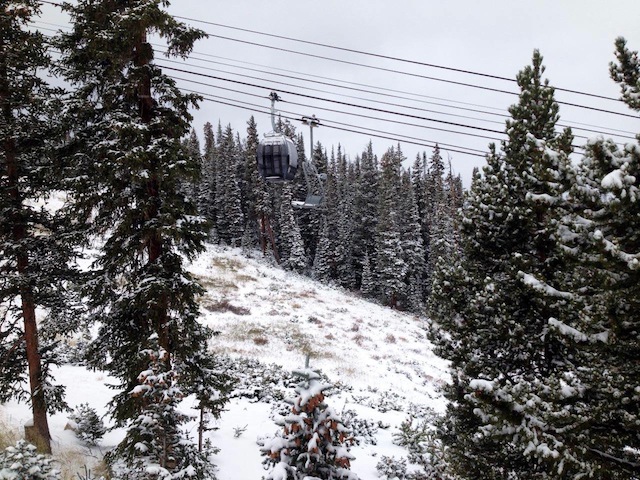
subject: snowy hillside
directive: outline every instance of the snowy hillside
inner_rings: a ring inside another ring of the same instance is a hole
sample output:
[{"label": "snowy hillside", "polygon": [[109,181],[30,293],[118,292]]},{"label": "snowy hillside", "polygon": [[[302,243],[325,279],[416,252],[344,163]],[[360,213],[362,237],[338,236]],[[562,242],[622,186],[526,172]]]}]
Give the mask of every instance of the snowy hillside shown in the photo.
[{"label": "snowy hillside", "polygon": [[[376,465],[383,456],[407,457],[407,450],[392,443],[392,436],[409,416],[429,418],[432,411],[442,411],[445,403],[438,391],[439,385],[448,380],[446,363],[434,355],[425,335],[425,320],[393,311],[270,265],[257,254],[255,258],[248,258],[239,251],[212,245],[191,267],[207,291],[201,299],[202,321],[220,333],[210,344],[211,351],[225,360],[225,365],[242,378],[215,429],[208,433],[214,446],[221,449],[215,460],[219,479],[242,480],[259,479],[265,474],[257,440],[276,434],[279,428],[272,420],[285,409],[282,398],[293,394],[289,371],[303,366],[307,354],[312,368],[319,368],[336,387],[326,401],[355,426],[359,444],[353,447],[352,470],[364,480],[377,478]],[[69,404],[73,407],[85,402],[103,414],[113,392],[107,388],[108,378],[99,372],[91,372],[80,366],[64,366],[56,372],[57,381],[66,385]],[[69,465],[93,464],[102,453],[120,441],[123,431],[108,432],[97,448],[90,449],[79,442],[71,431],[63,430],[67,420],[66,415],[58,414],[51,419],[54,448],[58,455],[76,450],[74,461],[62,460]],[[1,407],[5,422],[16,428],[31,417],[25,405],[10,403]],[[185,399],[183,409],[187,412],[194,402]],[[190,430],[195,435],[195,423]]]}]

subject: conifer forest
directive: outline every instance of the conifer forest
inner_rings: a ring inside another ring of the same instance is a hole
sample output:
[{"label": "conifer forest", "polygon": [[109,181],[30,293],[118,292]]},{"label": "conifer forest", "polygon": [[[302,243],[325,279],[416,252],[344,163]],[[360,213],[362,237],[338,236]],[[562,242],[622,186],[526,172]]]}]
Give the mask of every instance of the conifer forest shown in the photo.
[{"label": "conifer forest", "polygon": [[[505,140],[489,143],[467,186],[444,147],[437,144],[409,157],[401,141],[367,139],[358,155],[345,153],[357,145],[309,143],[301,127],[276,110],[273,133],[292,140],[300,167],[292,181],[266,182],[256,165],[262,140],[255,115],[248,111],[240,130],[217,118],[197,126],[192,113],[204,100],[198,92],[182,89],[156,58],[185,60],[208,33],[169,13],[167,0],[82,0],[54,5],[70,17],[70,28],[48,35],[33,26],[45,1],[0,0],[0,407],[0,479],[227,480],[640,479],[640,132],[623,144],[598,134],[584,140],[563,123],[555,89],[546,75],[543,55],[536,49],[515,77],[518,90],[501,130]],[[640,116],[640,60],[634,46],[621,37],[613,39],[609,73],[629,116]],[[290,351],[301,352],[296,369],[269,365],[247,351],[278,349],[267,325],[277,323],[283,292],[303,284],[291,308],[305,312],[304,328],[288,319],[280,331]],[[277,428],[260,432],[244,452],[217,465],[234,438],[220,442],[224,417],[242,400],[248,426],[235,425],[234,439],[257,427],[252,405],[259,403]],[[55,415],[62,415],[86,452],[83,470],[62,474],[61,443]],[[398,347],[410,362],[371,367],[366,388],[348,381],[362,347],[374,339],[383,338],[368,354],[378,366]],[[76,406],[68,398],[80,372],[99,372],[109,389],[109,402],[98,407],[91,393]],[[384,371],[399,373],[404,367],[414,369],[404,375],[422,386],[411,393],[381,389]],[[281,284],[265,294],[264,314],[255,315],[258,287],[232,297],[240,282],[255,284],[271,274]],[[372,454],[358,471],[360,453],[386,441],[400,457]],[[26,412],[27,420],[10,436],[12,418],[5,421],[2,406]],[[237,274],[244,261],[254,261],[278,273]],[[251,454],[260,458],[258,477],[239,472]],[[329,377],[324,367],[339,354],[354,357],[334,367],[343,374]],[[226,265],[236,284],[206,269],[217,262]],[[222,350],[221,343],[232,337],[252,345]],[[440,375],[428,370],[431,360],[444,367]],[[352,301],[364,306],[347,320]],[[395,319],[388,328],[373,312]],[[388,412],[403,417],[390,428]],[[316,312],[303,310],[314,297]],[[340,344],[340,354],[323,351]],[[312,192],[315,204],[303,204]],[[65,386],[57,380],[77,377]],[[350,323],[343,334],[336,325]]]}]

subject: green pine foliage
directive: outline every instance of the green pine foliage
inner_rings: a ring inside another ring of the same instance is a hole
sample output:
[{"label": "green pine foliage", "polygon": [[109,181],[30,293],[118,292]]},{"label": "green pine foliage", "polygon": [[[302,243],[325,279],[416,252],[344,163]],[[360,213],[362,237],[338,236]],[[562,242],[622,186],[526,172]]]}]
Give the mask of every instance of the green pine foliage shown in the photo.
[{"label": "green pine foliage", "polygon": [[566,305],[567,297],[554,287],[562,282],[563,261],[553,233],[559,212],[554,208],[561,199],[570,175],[569,159],[571,132],[557,133],[558,107],[548,82],[542,80],[542,57],[535,51],[532,65],[520,72],[517,78],[521,91],[518,103],[510,108],[512,119],[506,122],[507,138],[500,153],[492,146],[483,175],[475,178],[463,212],[463,255],[455,264],[441,263],[435,277],[431,313],[440,330],[435,336],[441,354],[452,362],[454,383],[446,393],[451,402],[442,435],[450,450],[456,473],[465,478],[555,478],[568,472],[574,455],[540,419],[562,398],[569,402],[578,391],[571,377],[566,375],[568,358],[548,326],[548,318],[557,317]]},{"label": "green pine foliage", "polygon": [[268,480],[303,480],[309,478],[316,478],[330,480],[357,480],[358,476],[350,471],[350,463],[354,458],[349,452],[348,447],[354,443],[348,429],[333,409],[325,403],[325,393],[332,385],[323,382],[319,371],[308,368],[292,372],[299,380],[296,390],[297,397],[288,401],[292,405],[291,412],[278,423],[284,428],[282,434],[264,442],[261,448],[262,454],[266,456],[264,463],[272,468],[267,477]]},{"label": "green pine foliage", "polygon": [[102,420],[98,415],[95,409],[91,408],[87,402],[76,407],[76,411],[68,418],[75,423],[74,430],[76,436],[87,444],[92,446],[97,445],[98,441],[103,437],[106,432],[106,429]]},{"label": "green pine foliage", "polygon": [[[176,371],[167,367],[169,356],[167,352],[156,344],[155,348],[151,348],[140,352],[143,361],[148,362],[148,368],[140,372],[138,378],[139,384],[129,393],[138,399],[143,406],[137,417],[133,419],[124,440],[116,448],[107,454],[106,459],[111,471],[111,478],[124,480],[157,478],[170,479],[196,478],[201,479],[215,479],[214,468],[209,457],[213,453],[207,450],[200,451],[179,428],[191,418],[179,412],[178,405],[184,396],[178,385]],[[157,339],[152,338],[148,344],[153,345]]]},{"label": "green pine foliage", "polygon": [[54,468],[54,462],[52,458],[38,453],[36,447],[23,440],[19,440],[15,446],[7,447],[4,451],[0,452],[0,478],[15,480],[61,480],[62,476],[60,472]]},{"label": "green pine foliage", "polygon": [[[179,23],[162,9],[168,3],[149,0],[134,0],[122,2],[84,0],[66,7],[72,19],[73,31],[60,37],[58,46],[63,53],[59,70],[75,89],[66,106],[72,133],[66,152],[77,168],[70,190],[78,218],[91,218],[89,234],[99,235],[103,241],[85,290],[93,320],[99,322],[99,332],[91,348],[91,357],[95,366],[105,369],[117,379],[119,391],[111,402],[110,411],[117,425],[137,428],[134,421],[149,405],[143,395],[133,395],[140,373],[149,367],[144,354],[157,340],[166,372],[176,372],[175,381],[184,394],[195,394],[202,405],[211,407],[224,400],[225,381],[217,376],[215,359],[206,353],[206,346],[212,332],[198,322],[199,310],[197,298],[204,290],[185,268],[185,259],[191,260],[204,249],[207,228],[193,201],[181,193],[181,187],[197,178],[200,166],[181,141],[190,131],[190,108],[197,104],[197,96],[184,94],[153,62],[154,52],[145,35],[153,33],[167,41],[169,55],[185,57],[203,33]],[[125,442],[118,451],[121,458],[131,458],[144,453],[135,449],[135,443]],[[176,466],[189,459],[175,457]]]},{"label": "green pine foliage", "polygon": [[54,335],[66,335],[76,329],[78,319],[69,287],[76,274],[69,264],[74,255],[75,238],[61,210],[55,211],[42,205],[52,199],[53,192],[65,189],[63,174],[65,166],[55,154],[63,139],[60,123],[61,92],[50,87],[44,79],[51,63],[47,50],[50,46],[41,33],[32,31],[29,24],[40,12],[40,3],[32,0],[23,0],[3,3],[0,22],[0,147],[0,401],[16,398],[31,403],[35,428],[45,450],[50,452],[47,413],[61,410],[66,407],[62,399],[63,389],[50,384],[49,367],[54,360]]}]

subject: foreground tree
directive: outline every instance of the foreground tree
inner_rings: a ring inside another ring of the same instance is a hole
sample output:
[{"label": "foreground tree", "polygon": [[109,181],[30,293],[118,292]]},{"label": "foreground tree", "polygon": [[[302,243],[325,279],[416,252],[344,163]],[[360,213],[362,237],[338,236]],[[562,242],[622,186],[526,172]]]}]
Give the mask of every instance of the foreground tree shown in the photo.
[{"label": "foreground tree", "polygon": [[[67,268],[71,249],[70,239],[62,234],[60,217],[42,206],[54,190],[61,189],[60,169],[54,162],[56,104],[56,94],[38,74],[51,63],[43,36],[28,29],[30,21],[39,14],[39,1],[24,0],[0,3],[3,12],[0,18],[0,403],[12,397],[30,400],[33,414],[33,442],[46,452],[51,453],[50,435],[46,414],[61,407],[62,389],[50,387],[48,376],[51,349],[46,338],[38,331],[36,309],[45,308],[51,323],[56,323],[63,334],[70,326],[53,320],[65,309],[63,285],[70,272]],[[28,366],[29,392],[23,386]]]},{"label": "foreground tree", "polygon": [[[153,62],[153,50],[146,35],[152,33],[166,40],[168,55],[186,57],[203,33],[179,23],[162,9],[169,2],[154,0],[83,0],[67,7],[74,29],[60,39],[59,46],[63,53],[61,69],[65,77],[76,89],[68,105],[72,137],[67,148],[77,167],[73,191],[76,215],[91,219],[91,233],[101,236],[103,243],[94,265],[94,274],[86,289],[94,319],[100,323],[100,329],[92,348],[94,365],[107,369],[119,382],[120,391],[111,402],[111,413],[117,425],[125,425],[161,398],[135,395],[141,373],[149,369],[147,350],[161,351],[162,371],[176,381],[184,394],[195,393],[203,406],[219,408],[213,361],[206,353],[207,340],[212,333],[197,322],[198,306],[196,298],[203,290],[185,269],[184,258],[192,259],[202,250],[207,228],[191,200],[181,194],[181,186],[196,179],[198,166],[181,141],[189,132],[189,108],[196,105],[197,96],[182,94],[175,85]],[[169,463],[167,456],[164,462],[168,471],[175,475],[182,464],[181,458]],[[131,464],[129,454],[120,448],[113,464],[121,457]],[[128,451],[134,456],[143,454],[130,442]],[[175,404],[167,403],[166,409],[175,409]]]},{"label": "foreground tree", "polygon": [[350,461],[354,458],[349,452],[347,447],[352,441],[348,430],[334,410],[325,403],[325,393],[332,385],[323,382],[319,371],[308,368],[293,372],[300,380],[296,389],[297,397],[288,401],[292,404],[291,412],[280,423],[283,427],[283,433],[265,442],[261,449],[262,454],[267,456],[264,463],[273,467],[266,479],[272,480],[303,480],[308,479],[345,480],[358,480],[358,476],[350,471]]},{"label": "foreground tree", "polygon": [[435,336],[441,354],[452,362],[454,382],[446,394],[451,401],[443,428],[443,438],[449,447],[455,472],[463,478],[555,478],[570,471],[573,453],[539,418],[547,414],[547,406],[564,397],[569,403],[577,392],[570,378],[565,378],[568,359],[548,325],[549,318],[558,318],[568,299],[547,286],[557,285],[565,268],[554,233],[559,213],[556,203],[566,189],[570,172],[568,157],[572,139],[570,131],[556,132],[555,125],[559,117],[553,90],[543,78],[542,56],[536,51],[531,65],[520,72],[517,78],[521,91],[518,103],[510,108],[512,119],[507,122],[508,141],[503,142],[500,154],[492,144],[483,176],[476,177],[463,211],[462,258],[454,264],[440,263],[436,271],[431,302],[431,314],[439,326]]},{"label": "foreground tree", "polygon": [[[572,260],[569,279],[565,288],[572,296],[578,315],[565,314],[549,320],[549,325],[557,334],[566,350],[572,352],[572,368],[570,373],[577,390],[570,405],[560,403],[553,411],[562,411],[562,416],[548,415],[543,419],[555,428],[562,443],[571,447],[582,474],[597,478],[617,479],[636,478],[640,475],[640,399],[637,386],[640,370],[637,359],[640,354],[639,332],[640,328],[640,208],[638,201],[640,194],[640,149],[637,143],[620,148],[611,140],[596,137],[587,144],[585,156],[579,165],[571,193],[575,208],[565,219],[558,230],[568,256]],[[621,86],[622,98],[634,111],[639,111],[640,67],[636,52],[629,51],[623,38],[616,41],[616,62],[611,64],[611,76]]]}]

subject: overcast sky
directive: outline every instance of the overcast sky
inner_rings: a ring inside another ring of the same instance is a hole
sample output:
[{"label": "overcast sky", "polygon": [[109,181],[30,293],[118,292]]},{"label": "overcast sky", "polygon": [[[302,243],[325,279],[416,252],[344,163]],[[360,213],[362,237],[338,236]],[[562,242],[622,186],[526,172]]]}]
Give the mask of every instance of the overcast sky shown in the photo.
[{"label": "overcast sky", "polygon": [[[371,140],[378,156],[396,141],[341,131],[330,127],[376,129],[399,139],[401,135],[422,139],[413,141],[453,145],[442,149],[465,147],[485,152],[492,138],[501,139],[501,134],[388,113],[396,112],[503,132],[505,111],[517,96],[407,75],[414,74],[516,92],[515,83],[374,57],[246,32],[240,28],[437,65],[513,78],[530,61],[534,48],[543,53],[547,76],[553,86],[618,98],[618,88],[608,77],[608,63],[613,60],[613,42],[617,36],[624,36],[633,50],[640,50],[640,0],[495,0],[489,1],[365,0],[270,0],[175,0],[169,9],[173,14],[237,28],[230,28],[187,21],[209,33],[238,40],[234,41],[213,36],[196,44],[194,56],[181,66],[158,59],[164,65],[266,87],[260,88],[167,70],[171,76],[191,79],[206,85],[181,81],[180,86],[206,94],[247,102],[264,111],[269,105],[268,92],[275,89],[283,100],[277,107],[295,117],[315,114],[325,126],[314,130],[314,141],[320,140],[329,150],[339,143],[352,160]],[[640,132],[640,120],[561,104],[561,123],[595,130]],[[262,134],[270,129],[269,115],[206,101],[195,114],[195,126],[200,134],[204,122],[229,124],[244,135],[247,120],[253,113]],[[631,114],[620,102],[608,101],[557,91],[557,100]],[[450,151],[453,168],[467,180],[473,166],[482,165],[484,159]],[[432,148],[401,142],[403,152],[411,162],[417,153]],[[390,111],[380,112],[298,96],[294,93]],[[251,42],[339,60],[327,60],[266,48],[242,42]],[[44,10],[43,21],[65,23],[49,6]],[[309,129],[298,122],[294,122],[305,136],[308,152]],[[574,129],[575,135],[594,136],[592,132]],[[353,113],[384,119],[392,122],[356,117]],[[396,97],[376,95],[353,88],[390,94]],[[304,78],[312,81],[285,78],[281,75]],[[434,128],[453,130],[462,133],[447,133]],[[361,63],[369,67],[351,65],[343,62]],[[347,115],[322,109],[343,110]],[[584,144],[584,138],[577,138],[575,144]],[[415,127],[396,122],[420,125]]]}]

